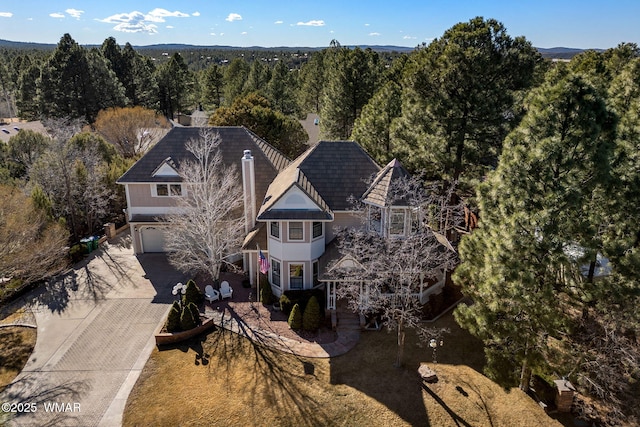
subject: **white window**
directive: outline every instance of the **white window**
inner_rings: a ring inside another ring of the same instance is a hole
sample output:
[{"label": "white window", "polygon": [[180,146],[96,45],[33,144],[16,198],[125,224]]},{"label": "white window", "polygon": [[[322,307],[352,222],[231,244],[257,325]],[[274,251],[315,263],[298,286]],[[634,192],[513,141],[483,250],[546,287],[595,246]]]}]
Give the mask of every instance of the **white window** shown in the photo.
[{"label": "white window", "polygon": [[405,210],[391,210],[390,216],[389,229],[389,235],[405,235]]},{"label": "white window", "polygon": [[271,222],[270,225],[270,235],[275,238],[279,239],[280,237],[280,223],[278,222]]},{"label": "white window", "polygon": [[271,261],[271,283],[279,288],[281,284],[281,267],[280,262],[272,258]]},{"label": "white window", "polygon": [[182,188],[181,184],[156,184],[154,188],[155,189],[154,194],[157,197],[182,197]]},{"label": "white window", "polygon": [[303,289],[304,277],[304,264],[290,264],[289,285],[289,289]]},{"label": "white window", "polygon": [[303,227],[303,223],[301,222],[289,222],[289,240],[293,241],[296,240],[303,240],[304,238]]},{"label": "white window", "polygon": [[323,234],[323,223],[321,222],[313,222],[313,233],[312,235],[314,239],[317,238],[321,237]]},{"label": "white window", "polygon": [[313,285],[315,286],[319,284],[319,268],[318,261],[314,261],[312,265],[313,269]]},{"label": "white window", "polygon": [[382,229],[381,226],[381,209],[377,207],[370,206],[368,210],[369,216],[369,230],[375,232],[380,233]]}]

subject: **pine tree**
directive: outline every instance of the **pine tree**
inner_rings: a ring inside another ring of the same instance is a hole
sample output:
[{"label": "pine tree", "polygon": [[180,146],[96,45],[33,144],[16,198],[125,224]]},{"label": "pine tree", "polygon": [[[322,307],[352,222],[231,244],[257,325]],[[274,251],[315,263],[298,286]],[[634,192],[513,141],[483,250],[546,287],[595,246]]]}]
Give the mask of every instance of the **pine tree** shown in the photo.
[{"label": "pine tree", "polygon": [[571,255],[573,245],[583,248],[587,255],[593,254],[601,244],[597,232],[602,218],[596,206],[598,196],[608,179],[614,120],[596,89],[580,78],[560,71],[551,74],[546,83],[532,93],[527,102],[528,112],[520,125],[507,139],[498,167],[479,188],[478,195],[481,219],[479,228],[463,239],[460,248],[461,263],[453,279],[463,287],[463,293],[475,300],[472,306],[460,306],[456,313],[457,322],[484,341],[488,360],[488,373],[496,379],[499,372],[512,373],[502,380],[509,382],[518,376],[518,364],[521,389],[527,390],[532,370],[542,363],[547,349],[547,336],[567,332],[571,320],[563,300],[581,304],[591,290],[588,281],[582,279],[579,269],[584,260]]},{"label": "pine tree", "polygon": [[296,303],[293,307],[290,314],[288,319],[288,323],[291,329],[298,330],[302,327],[302,314],[301,310],[300,305]]},{"label": "pine tree", "polygon": [[523,38],[511,38],[501,23],[477,17],[466,23],[456,24],[428,46],[413,52],[405,68],[402,115],[394,129],[392,138],[398,146],[407,145],[411,156],[408,166],[412,169],[425,169],[431,178],[457,181],[462,178],[472,183],[486,174],[496,163],[505,137],[518,123],[521,116],[517,101],[520,92],[528,89],[534,82],[538,65],[542,63],[542,56]]},{"label": "pine tree", "polygon": [[317,330],[320,326],[321,316],[320,310],[320,306],[316,297],[312,296],[307,303],[306,307],[303,314],[302,323],[302,329],[309,331],[313,331]]},{"label": "pine tree", "polygon": [[180,324],[181,311],[179,301],[174,301],[168,315],[166,324],[166,328],[168,332],[176,332],[181,329]]}]

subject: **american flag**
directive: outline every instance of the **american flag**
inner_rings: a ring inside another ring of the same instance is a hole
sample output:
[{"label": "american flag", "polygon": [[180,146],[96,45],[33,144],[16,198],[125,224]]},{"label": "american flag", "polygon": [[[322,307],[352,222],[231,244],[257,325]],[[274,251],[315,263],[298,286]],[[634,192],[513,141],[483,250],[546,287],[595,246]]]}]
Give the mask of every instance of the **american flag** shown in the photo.
[{"label": "american flag", "polygon": [[269,261],[268,260],[264,255],[260,249],[259,254],[259,262],[260,272],[264,274],[266,274],[270,267]]}]

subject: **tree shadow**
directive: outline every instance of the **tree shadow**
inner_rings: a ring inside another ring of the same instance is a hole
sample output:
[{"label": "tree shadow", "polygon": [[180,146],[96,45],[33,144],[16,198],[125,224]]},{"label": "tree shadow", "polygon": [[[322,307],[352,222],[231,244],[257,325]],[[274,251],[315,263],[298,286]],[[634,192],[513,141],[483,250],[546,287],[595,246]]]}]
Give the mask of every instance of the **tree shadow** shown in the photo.
[{"label": "tree shadow", "polygon": [[[362,333],[358,344],[349,352],[341,356],[330,359],[330,378],[331,384],[343,384],[358,390],[374,399],[396,414],[411,425],[430,425],[429,417],[425,406],[417,371],[421,361],[405,350],[406,357],[404,366],[400,368],[394,367],[395,357],[395,349],[392,338],[384,331]],[[415,338],[408,333],[406,346],[412,346]]]},{"label": "tree shadow", "polygon": [[17,412],[9,415],[16,420],[18,424],[22,424],[29,419],[29,425],[36,425],[44,427],[53,427],[63,425],[78,425],[77,414],[56,411],[46,412],[44,408],[44,403],[59,402],[78,402],[83,395],[90,391],[90,385],[83,381],[64,381],[55,385],[48,382],[43,378],[30,374],[18,379],[5,388],[0,395],[0,401],[11,403],[35,403],[37,409],[36,413],[28,412]]},{"label": "tree shadow", "polygon": [[[296,425],[313,426],[333,424],[333,419],[320,402],[306,390],[298,386],[312,377],[316,377],[315,369],[311,368],[313,362],[286,352],[275,350],[274,346],[281,348],[288,344],[278,336],[270,332],[253,328],[229,309],[226,322],[234,322],[233,326],[227,324],[211,333],[206,341],[201,341],[204,346],[203,355],[209,356],[215,354],[219,365],[208,365],[209,372],[226,381],[231,381],[229,377],[225,378],[239,360],[246,365],[248,380],[245,385],[251,391],[247,394],[251,396],[247,406],[250,411],[260,407],[262,399],[267,398],[283,419],[296,420]],[[259,421],[261,414],[256,412],[255,419]],[[272,393],[264,393],[264,389],[272,391]],[[247,340],[243,336],[252,338]]]},{"label": "tree shadow", "polygon": [[422,389],[428,393],[451,417],[456,426],[472,427],[472,425],[467,422],[453,411],[437,394],[430,389],[427,383],[423,381],[421,384]]}]

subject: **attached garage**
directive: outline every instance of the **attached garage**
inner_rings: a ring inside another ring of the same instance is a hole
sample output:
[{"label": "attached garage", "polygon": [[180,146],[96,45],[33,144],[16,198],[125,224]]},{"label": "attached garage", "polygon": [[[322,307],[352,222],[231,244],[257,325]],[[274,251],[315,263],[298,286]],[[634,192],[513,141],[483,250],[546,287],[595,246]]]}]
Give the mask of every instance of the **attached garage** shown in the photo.
[{"label": "attached garage", "polygon": [[153,252],[166,252],[167,229],[166,227],[150,226],[146,226],[140,228],[140,233],[142,245],[142,252],[148,253]]}]

